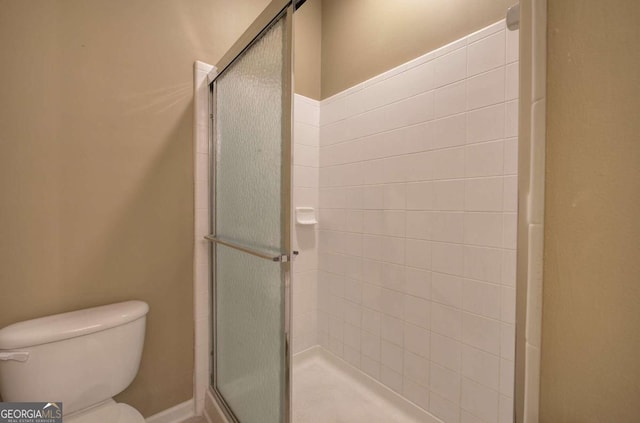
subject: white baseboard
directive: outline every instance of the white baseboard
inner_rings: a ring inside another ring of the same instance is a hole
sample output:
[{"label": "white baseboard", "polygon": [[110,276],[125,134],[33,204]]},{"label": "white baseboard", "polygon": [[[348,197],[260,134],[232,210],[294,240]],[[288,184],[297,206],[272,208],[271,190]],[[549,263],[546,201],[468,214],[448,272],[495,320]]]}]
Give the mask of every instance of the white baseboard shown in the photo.
[{"label": "white baseboard", "polygon": [[208,422],[209,423],[229,423],[229,422],[224,414],[217,404],[217,403],[213,396],[211,389],[208,389],[206,395],[205,400],[204,415]]},{"label": "white baseboard", "polygon": [[146,419],[146,423],[180,423],[187,419],[194,416],[194,399],[189,400],[184,402],[156,414],[147,418]]}]

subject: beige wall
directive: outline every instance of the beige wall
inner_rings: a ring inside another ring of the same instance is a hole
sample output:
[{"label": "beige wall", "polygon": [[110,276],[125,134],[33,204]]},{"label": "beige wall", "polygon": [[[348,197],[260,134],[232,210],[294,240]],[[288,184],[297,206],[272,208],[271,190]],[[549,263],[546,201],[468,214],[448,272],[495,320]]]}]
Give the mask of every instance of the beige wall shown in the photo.
[{"label": "beige wall", "polygon": [[604,2],[576,0],[548,0],[548,81],[544,291],[540,422],[637,422],[640,418],[640,261],[640,52],[640,3],[622,0]]},{"label": "beige wall", "polygon": [[321,99],[321,79],[320,75],[321,67],[321,44],[322,0],[307,0],[296,12],[294,16],[294,37],[295,43],[294,50],[294,67],[295,89],[296,93],[317,100]]},{"label": "beige wall", "polygon": [[0,5],[0,79],[3,83],[0,98],[0,235],[0,327],[24,319],[133,298],[146,300],[150,305],[145,349],[138,378],[118,399],[130,403],[146,416],[192,398],[193,364],[193,175],[192,124],[193,61],[197,59],[215,63],[266,5],[268,0],[233,2],[222,0],[58,0],[21,1],[1,0]]},{"label": "beige wall", "polygon": [[440,0],[436,1],[414,0],[393,1],[385,0],[322,0],[322,98],[326,98],[381,73],[504,18],[508,7],[513,4],[515,0]]}]

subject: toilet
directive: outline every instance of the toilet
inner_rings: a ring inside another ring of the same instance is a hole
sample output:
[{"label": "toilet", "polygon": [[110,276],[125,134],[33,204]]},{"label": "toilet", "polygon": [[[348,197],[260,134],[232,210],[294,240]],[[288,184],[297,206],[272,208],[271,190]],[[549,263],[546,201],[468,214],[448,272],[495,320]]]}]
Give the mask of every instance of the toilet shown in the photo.
[{"label": "toilet", "polygon": [[143,347],[148,304],[141,301],[127,301],[114,304],[91,308],[24,321],[0,329],[0,395],[5,402],[62,402],[64,423],[144,423],[144,418],[135,408],[123,403],[117,403],[111,398],[130,386],[138,371]]}]

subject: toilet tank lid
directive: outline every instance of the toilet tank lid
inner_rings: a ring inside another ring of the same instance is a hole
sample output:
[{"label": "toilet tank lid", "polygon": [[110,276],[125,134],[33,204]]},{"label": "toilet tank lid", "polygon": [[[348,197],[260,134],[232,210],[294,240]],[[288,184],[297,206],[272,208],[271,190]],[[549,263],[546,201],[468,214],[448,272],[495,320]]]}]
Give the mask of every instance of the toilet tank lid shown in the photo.
[{"label": "toilet tank lid", "polygon": [[12,324],[0,330],[0,350],[24,348],[81,336],[119,326],[135,320],[147,314],[149,308],[147,303],[140,301],[127,301],[118,303],[53,315]]}]

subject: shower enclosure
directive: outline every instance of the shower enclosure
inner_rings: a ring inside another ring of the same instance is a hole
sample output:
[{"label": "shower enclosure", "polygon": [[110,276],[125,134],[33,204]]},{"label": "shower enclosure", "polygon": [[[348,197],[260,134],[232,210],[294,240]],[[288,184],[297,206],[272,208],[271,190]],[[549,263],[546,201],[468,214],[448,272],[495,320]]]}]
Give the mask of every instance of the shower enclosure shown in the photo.
[{"label": "shower enclosure", "polygon": [[[250,423],[384,422],[431,423],[471,421],[505,423],[514,422],[515,308],[518,203],[519,32],[506,30],[509,20],[501,20],[319,102],[293,93],[293,15],[303,1],[274,0],[209,74],[208,83],[209,193],[208,230],[195,224],[207,241],[211,294],[210,383],[205,404],[219,409],[212,413],[231,422]],[[293,225],[293,209],[316,209],[317,222]]]},{"label": "shower enclosure", "polygon": [[290,377],[289,372],[290,259],[293,253],[290,249],[292,73],[292,27],[293,7],[291,1],[275,1],[269,6],[252,26],[217,65],[218,72],[210,83],[211,101],[210,167],[211,233],[205,238],[211,242],[212,286],[213,296],[211,385],[221,407],[230,421],[274,423],[289,422]]}]

